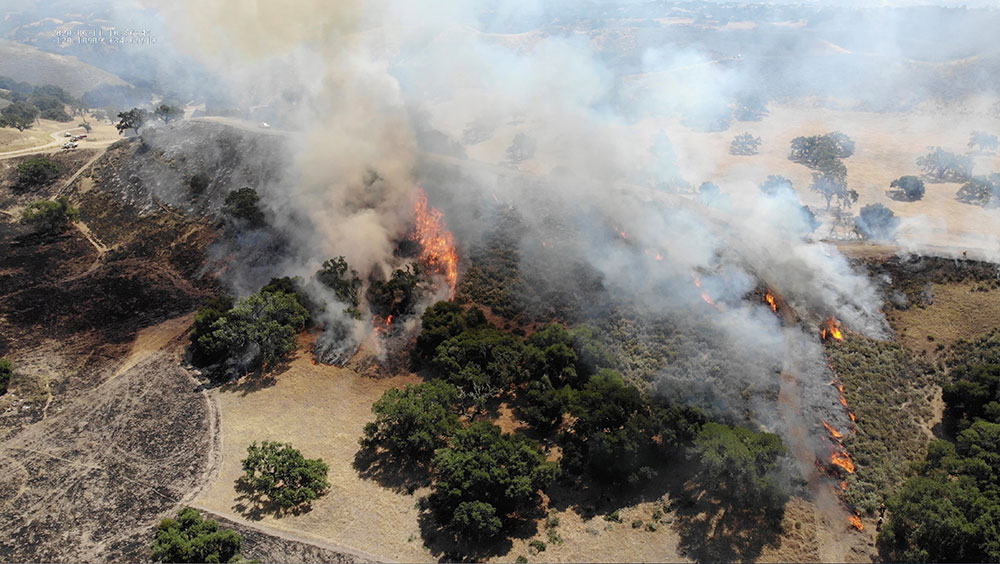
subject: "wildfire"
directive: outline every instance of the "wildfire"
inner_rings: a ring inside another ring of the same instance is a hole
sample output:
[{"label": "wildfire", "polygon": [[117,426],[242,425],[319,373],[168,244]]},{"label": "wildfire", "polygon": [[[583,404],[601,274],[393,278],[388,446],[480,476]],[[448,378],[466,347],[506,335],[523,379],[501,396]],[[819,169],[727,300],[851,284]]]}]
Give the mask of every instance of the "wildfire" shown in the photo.
[{"label": "wildfire", "polygon": [[831,464],[840,468],[849,473],[855,473],[855,466],[850,456],[850,454],[845,451],[843,452],[836,452],[831,455]]},{"label": "wildfire", "polygon": [[833,437],[838,440],[843,439],[844,435],[838,431],[827,422],[825,420],[821,423]]},{"label": "wildfire", "polygon": [[772,293],[768,291],[764,296],[764,300],[771,308],[775,312],[777,312],[777,305],[774,297]]},{"label": "wildfire", "polygon": [[830,338],[837,340],[843,340],[843,334],[840,328],[840,323],[834,318],[830,316],[824,323],[820,330],[820,335],[823,340]]},{"label": "wildfire", "polygon": [[856,528],[859,532],[864,530],[864,525],[858,513],[853,515],[849,516],[849,520],[852,526]]},{"label": "wildfire", "polygon": [[386,335],[390,330],[392,322],[394,316],[390,314],[384,320],[377,316],[373,316],[371,323],[374,331],[377,335]]},{"label": "wildfire", "polygon": [[419,188],[415,207],[416,225],[412,239],[422,246],[421,259],[428,266],[444,275],[448,284],[450,292],[449,296],[454,296],[458,273],[458,259],[455,247],[453,234],[446,228],[441,211],[428,205],[427,193]]},{"label": "wildfire", "polygon": [[707,304],[711,305],[716,306],[715,302],[713,302],[711,298],[707,292],[702,289],[702,285],[699,277],[695,275],[694,281],[695,285],[701,290],[701,297]]}]

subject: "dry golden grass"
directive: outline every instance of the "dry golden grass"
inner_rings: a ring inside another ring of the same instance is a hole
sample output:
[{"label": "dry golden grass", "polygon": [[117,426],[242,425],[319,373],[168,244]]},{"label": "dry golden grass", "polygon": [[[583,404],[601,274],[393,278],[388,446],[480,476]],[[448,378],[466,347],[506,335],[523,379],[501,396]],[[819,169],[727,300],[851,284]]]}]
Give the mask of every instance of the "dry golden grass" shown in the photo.
[{"label": "dry golden grass", "polygon": [[939,351],[939,346],[948,347],[957,340],[974,338],[1000,325],[1000,295],[997,290],[979,291],[974,290],[980,283],[969,282],[933,285],[934,303],[925,307],[912,307],[905,311],[896,311],[890,314],[890,320],[900,333],[901,342],[918,354],[932,355]]}]

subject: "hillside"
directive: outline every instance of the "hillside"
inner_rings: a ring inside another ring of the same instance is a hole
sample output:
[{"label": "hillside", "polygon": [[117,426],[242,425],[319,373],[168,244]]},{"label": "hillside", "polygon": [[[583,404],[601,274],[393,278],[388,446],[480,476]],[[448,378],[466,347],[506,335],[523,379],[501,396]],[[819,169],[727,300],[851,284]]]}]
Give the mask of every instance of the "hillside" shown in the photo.
[{"label": "hillside", "polygon": [[77,97],[101,85],[128,85],[125,81],[110,73],[81,61],[73,57],[46,52],[19,42],[0,39],[0,76],[5,76],[34,85],[52,84],[61,87]]}]

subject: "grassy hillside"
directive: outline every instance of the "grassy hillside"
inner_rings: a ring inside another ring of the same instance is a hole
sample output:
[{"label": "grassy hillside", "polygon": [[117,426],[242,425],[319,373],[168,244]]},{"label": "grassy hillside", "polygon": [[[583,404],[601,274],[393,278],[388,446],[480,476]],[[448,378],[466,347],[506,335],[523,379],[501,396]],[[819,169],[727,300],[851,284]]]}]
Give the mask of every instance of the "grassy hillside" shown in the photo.
[{"label": "grassy hillside", "polygon": [[0,40],[0,76],[7,76],[19,81],[27,82],[34,85],[54,84],[78,96],[103,84],[114,85],[127,85],[125,81],[112,74],[72,57],[48,53],[33,47],[12,41]]}]

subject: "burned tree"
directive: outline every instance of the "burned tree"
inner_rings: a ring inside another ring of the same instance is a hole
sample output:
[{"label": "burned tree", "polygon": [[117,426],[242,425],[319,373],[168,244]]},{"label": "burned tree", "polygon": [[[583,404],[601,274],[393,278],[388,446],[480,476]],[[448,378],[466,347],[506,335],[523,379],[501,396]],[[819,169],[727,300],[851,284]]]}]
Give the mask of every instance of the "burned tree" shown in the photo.
[{"label": "burned tree", "polygon": [[750,156],[758,154],[761,141],[761,137],[755,137],[749,133],[744,133],[734,138],[730,146],[729,153],[733,155]]}]

